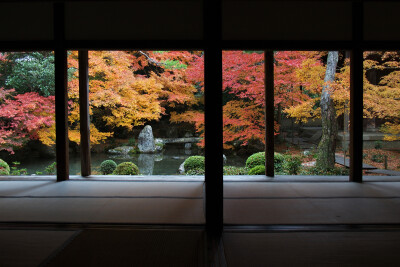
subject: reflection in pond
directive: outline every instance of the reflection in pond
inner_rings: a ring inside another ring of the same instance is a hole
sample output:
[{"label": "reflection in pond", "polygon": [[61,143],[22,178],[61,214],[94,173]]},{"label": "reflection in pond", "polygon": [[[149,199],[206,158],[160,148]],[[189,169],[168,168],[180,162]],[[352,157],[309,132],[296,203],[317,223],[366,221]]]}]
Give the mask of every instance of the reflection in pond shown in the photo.
[{"label": "reflection in pond", "polygon": [[[91,157],[92,165],[92,175],[100,175],[99,166],[105,160],[110,159],[114,160],[117,164],[128,161],[135,163],[139,168],[141,175],[175,175],[179,174],[178,169],[185,159],[192,155],[198,155],[200,152],[194,149],[186,149],[182,146],[169,145],[162,153],[154,154],[119,155],[115,155],[103,153],[92,153]],[[38,171],[43,172],[44,168],[56,160],[53,158],[46,159],[38,157],[32,157],[21,160],[21,168],[26,168],[29,174],[34,174]],[[75,153],[70,154],[70,175],[80,175],[80,155]],[[228,156],[228,165],[243,166],[246,159],[235,156]]]}]

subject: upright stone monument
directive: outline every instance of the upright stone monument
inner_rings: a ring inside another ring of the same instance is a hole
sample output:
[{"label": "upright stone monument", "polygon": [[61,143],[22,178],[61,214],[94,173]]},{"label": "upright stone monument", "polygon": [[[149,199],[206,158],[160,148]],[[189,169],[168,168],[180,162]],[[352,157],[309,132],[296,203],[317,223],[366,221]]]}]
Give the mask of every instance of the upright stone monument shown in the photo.
[{"label": "upright stone monument", "polygon": [[154,153],[156,150],[154,138],[152,130],[152,128],[150,125],[146,125],[142,131],[140,133],[138,139],[138,146],[140,153]]}]

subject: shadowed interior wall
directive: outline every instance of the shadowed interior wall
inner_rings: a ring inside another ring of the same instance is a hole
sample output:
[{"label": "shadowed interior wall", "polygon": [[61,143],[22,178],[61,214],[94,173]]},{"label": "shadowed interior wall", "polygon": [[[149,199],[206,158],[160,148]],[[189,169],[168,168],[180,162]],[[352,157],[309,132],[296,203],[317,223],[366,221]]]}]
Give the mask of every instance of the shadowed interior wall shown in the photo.
[{"label": "shadowed interior wall", "polygon": [[[66,1],[66,36],[68,40],[200,40],[203,36],[203,1],[198,0],[186,1],[176,1],[90,1],[86,2],[74,1]],[[223,5],[223,14],[222,18],[223,32],[223,39],[228,40],[351,40],[352,20],[351,1],[244,1],[224,0]],[[20,2],[0,3],[1,17],[0,40],[9,41],[34,40],[53,40],[53,10],[51,1],[30,3]],[[366,40],[400,40],[400,22],[397,18],[400,8],[400,3],[375,1],[364,3],[364,31]]]}]

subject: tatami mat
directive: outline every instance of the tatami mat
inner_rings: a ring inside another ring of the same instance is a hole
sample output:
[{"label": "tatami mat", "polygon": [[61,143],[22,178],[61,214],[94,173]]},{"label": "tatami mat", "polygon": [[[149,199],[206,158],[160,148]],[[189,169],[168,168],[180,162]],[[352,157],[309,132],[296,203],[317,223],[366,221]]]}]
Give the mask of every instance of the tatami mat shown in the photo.
[{"label": "tatami mat", "polygon": [[[81,181],[51,182],[49,181],[0,181],[0,222],[57,222],[80,223],[121,223],[144,224],[204,224],[204,182],[154,182],[132,181]],[[224,182],[224,223],[230,224],[349,224],[400,223],[400,182],[368,182],[364,183],[334,182],[323,183],[311,182],[284,183],[264,182],[241,182]]]},{"label": "tatami mat", "polygon": [[263,183],[241,182],[233,183],[224,183],[224,223],[229,224],[354,224],[395,223],[400,223],[400,182],[351,183],[346,182],[340,183]]},{"label": "tatami mat", "polygon": [[400,223],[400,199],[341,199],[277,199],[265,200],[261,199],[239,200],[224,200],[224,223],[229,224],[354,224],[395,223]]},{"label": "tatami mat", "polygon": [[376,182],[360,183],[338,182],[321,183],[313,182],[293,182],[289,183],[257,182],[224,182],[224,198],[238,198],[261,197],[271,198],[300,197],[382,197],[395,196],[400,197],[400,182]]},{"label": "tatami mat", "polygon": [[150,267],[171,266],[178,267],[205,266],[204,233],[200,230],[84,230],[64,249],[48,262],[47,266],[97,266],[137,266]]},{"label": "tatami mat", "polygon": [[57,252],[57,250],[65,244],[71,238],[75,235],[77,231],[72,231],[64,230],[66,231],[50,230],[8,230],[0,229],[0,266],[11,267],[21,266],[22,267],[37,266],[44,261],[52,254]]},{"label": "tatami mat", "polygon": [[12,195],[17,196],[64,196],[108,197],[112,196],[125,197],[157,196],[176,197],[202,197],[204,182],[136,182],[130,181],[126,182],[118,181],[68,181],[64,182],[22,181],[0,181],[0,196],[8,196]]},{"label": "tatami mat", "polygon": [[0,181],[0,207],[1,213],[0,222],[55,222],[78,223],[119,223],[142,224],[204,224],[203,194],[204,182],[129,182],[91,181],[68,181],[59,183],[46,181]]},{"label": "tatami mat", "polygon": [[5,222],[56,222],[79,223],[131,223],[140,224],[144,223],[153,224],[200,224],[204,223],[203,199],[166,199],[160,198],[156,199],[148,198],[67,198],[24,198],[22,199],[0,199],[0,206],[1,214],[0,221]]},{"label": "tatami mat", "polygon": [[227,265],[230,267],[249,267],[276,266],[280,267],[291,266],[328,266],[332,267],[337,266],[358,266],[362,267],[373,266],[399,266],[400,258],[400,232],[326,232],[322,233],[318,232],[296,232],[294,233],[224,233],[223,238]]}]

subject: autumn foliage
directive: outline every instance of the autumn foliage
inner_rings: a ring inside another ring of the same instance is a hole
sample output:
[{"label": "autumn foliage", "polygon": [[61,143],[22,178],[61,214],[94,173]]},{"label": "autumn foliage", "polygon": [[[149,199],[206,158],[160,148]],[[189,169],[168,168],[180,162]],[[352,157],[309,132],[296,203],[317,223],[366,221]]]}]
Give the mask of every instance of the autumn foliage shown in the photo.
[{"label": "autumn foliage", "polygon": [[[202,51],[89,51],[89,109],[91,121],[91,143],[96,144],[104,142],[115,135],[116,129],[125,129],[130,131],[151,122],[156,122],[162,119],[177,124],[184,122],[193,124],[198,134],[204,136],[204,57]],[[245,146],[254,141],[259,144],[265,142],[265,131],[264,112],[265,106],[264,89],[264,53],[256,51],[223,51],[223,110],[224,148],[229,149]],[[49,81],[44,80],[34,86],[23,88],[12,88],[10,84],[28,84],[15,75],[11,81],[4,74],[0,79],[0,149],[13,153],[15,148],[20,147],[30,140],[35,139],[48,146],[55,143],[54,102],[54,90],[48,87]],[[321,117],[319,104],[321,93],[323,87],[327,52],[303,51],[276,51],[274,55],[275,134],[279,134],[282,117],[292,118],[298,122],[305,122]],[[391,141],[400,139],[400,52],[364,52],[364,118],[380,118],[383,122],[382,131],[387,134],[385,140]],[[69,77],[68,90],[69,137],[71,142],[80,143],[79,125],[79,107],[78,52],[73,51],[68,54]],[[335,80],[330,87],[336,110],[336,116],[340,116],[349,110],[350,62],[344,53],[340,53],[340,63],[336,73]],[[22,55],[13,56],[9,53],[0,53],[0,68],[2,72],[18,65],[20,70],[31,68],[35,70],[51,65],[52,56],[50,52],[33,54],[30,59],[45,60],[46,65],[41,65],[35,61],[26,60]],[[379,71],[380,75],[375,83],[368,78],[371,71]],[[47,68],[46,73],[50,73],[53,69]],[[203,139],[199,145],[205,145]]]},{"label": "autumn foliage", "polygon": [[[190,108],[199,101],[195,96],[197,90],[191,80],[200,79],[201,73],[187,77],[185,72],[189,67],[191,62],[195,61],[201,54],[194,52],[161,51],[157,52],[128,51],[89,51],[89,111],[92,118],[91,131],[91,140],[92,144],[98,143],[113,135],[113,129],[121,127],[131,130],[135,127],[142,126],[147,122],[156,121],[165,115],[170,115],[173,122],[184,121],[174,118],[180,115],[174,110],[184,105]],[[69,88],[68,92],[70,101],[69,112],[70,132],[69,136],[71,141],[79,143],[79,93],[78,72],[78,52],[72,52],[69,57],[69,67],[75,70],[73,77],[69,83]],[[96,125],[101,125],[109,131],[100,131]],[[188,111],[185,116],[191,115]]]},{"label": "autumn foliage", "polygon": [[0,150],[5,150],[11,153],[14,153],[14,148],[21,146],[31,139],[39,139],[43,144],[48,145],[54,144],[55,135],[54,104],[54,97],[52,96],[47,97],[39,96],[38,93],[32,92],[14,95],[15,90],[13,89],[5,90],[4,88],[0,88],[0,95],[1,99],[0,106]]},{"label": "autumn foliage", "polygon": [[[364,52],[364,118],[376,118],[386,121],[380,129],[386,134],[383,140],[390,141],[400,140],[400,52],[389,52],[376,51],[372,52]],[[372,70],[380,72],[382,76],[375,83],[371,83],[367,78],[367,72],[372,71]]]}]

